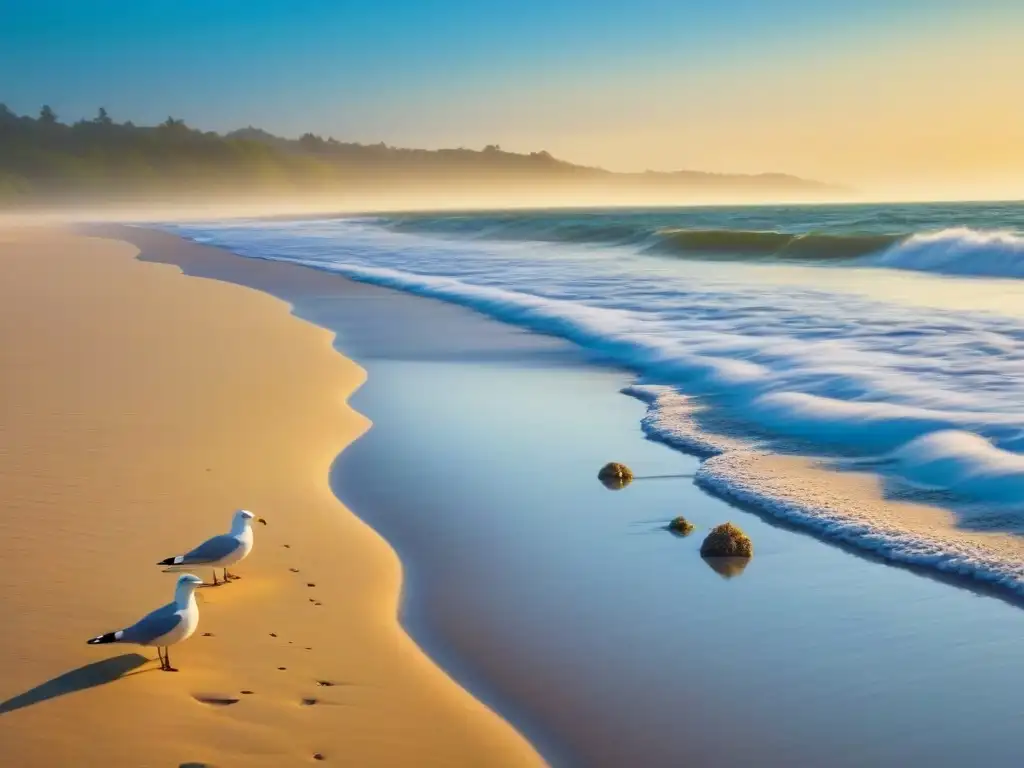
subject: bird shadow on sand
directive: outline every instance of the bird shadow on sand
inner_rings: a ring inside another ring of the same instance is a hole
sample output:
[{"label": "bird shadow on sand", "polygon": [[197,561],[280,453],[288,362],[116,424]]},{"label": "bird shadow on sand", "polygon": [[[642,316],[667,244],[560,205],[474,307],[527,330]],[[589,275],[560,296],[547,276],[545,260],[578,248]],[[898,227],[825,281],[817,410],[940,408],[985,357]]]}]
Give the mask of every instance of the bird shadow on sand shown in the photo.
[{"label": "bird shadow on sand", "polygon": [[60,675],[25,692],[0,703],[0,715],[38,704],[64,695],[110,683],[136,673],[137,669],[152,660],[139,654],[129,653],[88,664]]}]

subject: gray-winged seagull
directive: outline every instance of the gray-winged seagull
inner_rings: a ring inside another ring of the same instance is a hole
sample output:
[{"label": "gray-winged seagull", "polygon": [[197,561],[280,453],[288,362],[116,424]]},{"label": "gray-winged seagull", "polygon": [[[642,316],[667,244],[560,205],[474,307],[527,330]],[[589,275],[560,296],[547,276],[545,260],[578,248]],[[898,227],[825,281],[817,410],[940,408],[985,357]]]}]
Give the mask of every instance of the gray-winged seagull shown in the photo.
[{"label": "gray-winged seagull", "polygon": [[233,565],[246,557],[252,549],[254,536],[251,525],[253,518],[266,526],[266,521],[262,518],[257,518],[250,512],[244,509],[234,512],[230,532],[209,539],[187,553],[162,560],[158,564],[173,568],[200,565],[211,566],[213,570],[213,584],[218,584],[216,568],[220,567],[224,569],[224,582],[236,577],[227,571],[227,566]]},{"label": "gray-winged seagull", "polygon": [[191,574],[182,574],[177,580],[174,600],[147,615],[136,623],[123,629],[97,636],[87,641],[88,644],[103,644],[120,642],[148,646],[156,646],[160,657],[161,669],[165,671],[178,671],[170,666],[168,650],[169,646],[183,641],[192,635],[198,625],[199,613],[194,593],[196,587],[202,583],[201,579]]}]

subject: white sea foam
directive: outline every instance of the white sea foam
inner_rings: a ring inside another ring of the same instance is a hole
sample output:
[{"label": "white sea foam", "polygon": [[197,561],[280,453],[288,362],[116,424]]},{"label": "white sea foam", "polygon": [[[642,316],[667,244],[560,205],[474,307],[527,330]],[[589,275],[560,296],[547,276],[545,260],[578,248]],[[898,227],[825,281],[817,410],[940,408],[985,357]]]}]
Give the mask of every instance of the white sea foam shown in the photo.
[{"label": "white sea foam", "polygon": [[[644,383],[627,390],[650,405],[643,426],[649,436],[703,456],[725,452],[702,469],[705,484],[732,495],[756,493],[720,467],[742,445],[885,459],[884,469],[917,484],[943,490],[968,502],[1024,509],[1024,422],[1024,317],[923,307],[817,288],[812,276],[781,285],[767,267],[695,265],[608,249],[535,244],[435,241],[383,230],[370,221],[265,222],[178,228],[185,236],[202,237],[247,256],[288,261],[463,305],[501,320],[569,339],[640,373]],[[874,263],[949,267],[973,247],[976,254],[1019,247],[1019,237],[950,231],[896,245]],[[957,555],[938,542],[902,541],[897,530],[882,533],[860,518],[842,528],[842,537],[899,559],[931,560],[953,570]],[[836,527],[840,513],[795,495],[786,502],[787,515],[808,525]],[[925,264],[926,243],[961,255]],[[874,270],[850,269],[852,281]],[[708,431],[709,415],[722,427]]]},{"label": "white sea foam", "polygon": [[877,502],[870,494],[838,492],[825,473],[802,471],[795,465],[791,475],[775,466],[764,466],[764,455],[749,451],[733,451],[711,458],[702,464],[695,478],[698,484],[723,497],[758,508],[776,517],[812,530],[823,537],[849,544],[901,563],[933,568],[943,572],[973,578],[1024,595],[1024,562],[1018,542],[1004,537],[990,541],[968,534],[962,534],[947,526],[910,525],[891,514],[891,507]]},{"label": "white sea foam", "polygon": [[1024,237],[1009,231],[980,231],[968,228],[951,228],[931,233],[916,234],[878,254],[867,258],[866,263],[881,266],[951,275],[1019,278],[1024,277]]}]

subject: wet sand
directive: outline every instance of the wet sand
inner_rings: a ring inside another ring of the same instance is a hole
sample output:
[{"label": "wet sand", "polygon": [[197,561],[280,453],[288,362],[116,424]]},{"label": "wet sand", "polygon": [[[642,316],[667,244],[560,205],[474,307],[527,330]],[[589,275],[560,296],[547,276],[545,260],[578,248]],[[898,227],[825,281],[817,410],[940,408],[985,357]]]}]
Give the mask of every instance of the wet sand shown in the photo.
[{"label": "wet sand", "polygon": [[[829,543],[713,497],[693,485],[700,461],[644,439],[640,426],[644,405],[617,392],[633,378],[626,372],[600,367],[569,344],[491,321],[464,309],[348,281],[336,275],[262,261],[238,274],[232,256],[208,248],[181,265],[189,272],[245,281],[292,301],[298,315],[339,332],[336,344],[368,370],[371,383],[353,396],[355,406],[374,420],[374,428],[341,455],[331,471],[335,491],[394,546],[406,568],[402,621],[433,658],[477,695],[515,723],[554,763],[592,766],[961,766],[984,754],[987,765],[1014,767],[1019,761],[1018,717],[1024,685],[1017,646],[1024,624],[1020,606],[960,581],[895,566]],[[740,524],[755,540],[755,556],[746,567],[708,563],[698,556],[700,540],[709,528],[728,519]],[[608,492],[595,480],[596,469],[609,460],[623,460],[644,477],[620,492]],[[678,513],[697,524],[695,534],[680,540],[663,528]],[[833,473],[815,479],[828,490]],[[136,239],[168,236],[141,232]]]},{"label": "wet sand", "polygon": [[[294,318],[285,303],[253,290],[184,276],[176,268],[139,262],[132,244],[53,230],[0,230],[0,582],[0,763],[21,768],[61,765],[148,766],[307,766],[319,755],[327,765],[539,765],[542,761],[522,737],[437,668],[401,629],[396,617],[402,580],[400,562],[382,539],[338,502],[326,480],[338,452],[367,429],[368,421],[345,404],[366,374],[331,349],[331,333]],[[162,573],[155,563],[227,528],[233,509],[248,507],[270,524],[258,527],[253,554],[234,569],[241,581],[199,591],[200,624],[195,636],[170,650],[178,674],[158,671],[155,650],[120,645],[86,646],[85,639],[126,625],[171,598],[174,576]],[[171,260],[195,247],[169,237],[147,245]]]}]

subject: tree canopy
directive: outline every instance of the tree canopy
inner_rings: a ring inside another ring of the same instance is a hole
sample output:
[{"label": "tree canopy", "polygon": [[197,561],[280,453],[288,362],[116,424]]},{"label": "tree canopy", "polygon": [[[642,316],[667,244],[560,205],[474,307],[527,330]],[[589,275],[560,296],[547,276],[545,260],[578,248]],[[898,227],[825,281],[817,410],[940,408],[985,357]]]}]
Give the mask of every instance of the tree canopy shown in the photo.
[{"label": "tree canopy", "polygon": [[48,104],[41,108],[37,117],[19,115],[0,103],[0,204],[19,204],[180,197],[226,193],[233,195],[284,194],[314,195],[344,192],[431,189],[455,184],[468,191],[484,183],[511,188],[517,185],[579,185],[630,184],[659,189],[712,184],[739,179],[754,187],[767,183],[788,185],[805,193],[819,184],[777,174],[745,177],[695,173],[643,174],[618,174],[564,162],[545,151],[523,154],[504,151],[495,143],[479,151],[464,149],[425,150],[396,148],[382,143],[367,145],[306,133],[294,141],[251,127],[223,134],[194,129],[174,115],[154,127],[115,122],[105,107],[99,107],[94,119],[65,124]]}]

